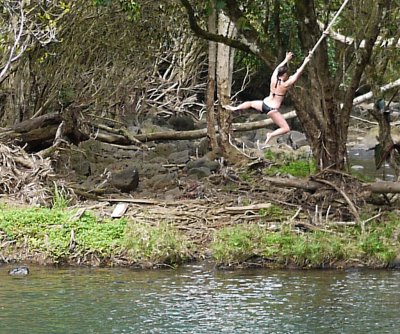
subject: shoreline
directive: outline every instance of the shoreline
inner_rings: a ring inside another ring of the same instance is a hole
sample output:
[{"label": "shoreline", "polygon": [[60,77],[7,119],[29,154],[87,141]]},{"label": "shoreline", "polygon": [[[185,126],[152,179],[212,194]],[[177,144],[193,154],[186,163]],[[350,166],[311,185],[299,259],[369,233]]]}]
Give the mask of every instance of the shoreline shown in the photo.
[{"label": "shoreline", "polygon": [[[146,221],[134,221],[130,218],[117,219],[111,220],[93,212],[76,209],[17,208],[1,205],[0,218],[0,262],[14,265],[31,264],[50,266],[122,267],[136,269],[151,269],[176,268],[186,264],[206,262],[221,270],[251,269],[255,268],[276,269],[323,269],[341,270],[352,268],[379,269],[400,269],[400,243],[397,235],[399,231],[398,220],[389,216],[385,217],[386,222],[370,223],[365,234],[361,234],[359,226],[343,227],[334,226],[329,232],[326,228],[302,231],[298,227],[304,227],[299,220],[295,223],[286,221],[270,223],[261,220],[248,223],[238,223],[234,221],[217,223],[199,224],[190,228],[187,222],[154,221],[150,215]],[[138,209],[133,216],[140,217]],[[148,214],[150,208],[142,208]]]}]

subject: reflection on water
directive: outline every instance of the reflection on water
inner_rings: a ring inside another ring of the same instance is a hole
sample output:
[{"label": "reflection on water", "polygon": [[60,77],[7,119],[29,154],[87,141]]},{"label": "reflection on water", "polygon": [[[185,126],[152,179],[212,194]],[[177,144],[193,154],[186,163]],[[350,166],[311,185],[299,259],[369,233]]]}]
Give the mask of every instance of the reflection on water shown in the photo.
[{"label": "reflection on water", "polygon": [[31,274],[24,278],[14,278],[7,275],[7,266],[0,266],[0,333],[297,333],[396,333],[400,327],[400,271],[290,271],[252,270],[231,272],[214,270],[205,266],[189,266],[178,270],[152,271],[134,271],[126,269],[82,269],[72,268],[54,269],[39,267],[31,267]]},{"label": "reflection on water", "polygon": [[375,163],[374,149],[370,150],[363,148],[353,148],[348,151],[349,163],[352,169],[356,171],[372,178],[373,179],[378,179],[388,181],[394,181],[395,178],[393,170],[389,167],[387,163],[383,164],[383,166],[377,171]]}]

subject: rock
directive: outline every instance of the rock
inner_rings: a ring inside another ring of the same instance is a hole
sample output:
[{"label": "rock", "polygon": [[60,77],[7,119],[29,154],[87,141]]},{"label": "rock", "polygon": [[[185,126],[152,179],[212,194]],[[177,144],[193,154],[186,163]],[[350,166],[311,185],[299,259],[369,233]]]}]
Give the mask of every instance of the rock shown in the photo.
[{"label": "rock", "polygon": [[206,157],[202,157],[202,158],[196,160],[190,161],[186,164],[186,169],[189,171],[191,169],[204,167],[209,169],[211,171],[215,171],[219,169],[220,165],[217,161],[215,161],[211,160]]},{"label": "rock", "polygon": [[166,158],[176,150],[174,145],[169,143],[161,143],[157,145],[154,150],[154,156],[158,157],[162,157]]},{"label": "rock", "polygon": [[27,276],[29,273],[29,268],[26,266],[20,266],[22,267],[18,267],[11,269],[8,271],[9,275],[19,277]]},{"label": "rock", "polygon": [[195,126],[193,118],[189,116],[174,116],[170,118],[168,123],[177,131],[185,131],[194,130]]},{"label": "rock", "polygon": [[176,164],[185,164],[190,160],[189,155],[189,150],[185,150],[183,151],[173,152],[173,153],[169,155],[168,159],[169,163]]},{"label": "rock", "polygon": [[302,133],[297,131],[291,131],[289,135],[288,144],[295,150],[303,146],[309,145],[308,144],[308,142],[306,138],[305,134]]},{"label": "rock", "polygon": [[147,181],[147,186],[151,188],[156,192],[160,191],[164,191],[177,187],[178,180],[178,176],[176,172],[172,173],[169,173],[156,175]]},{"label": "rock", "polygon": [[123,192],[124,192],[128,193],[137,189],[139,182],[139,174],[135,166],[129,166],[124,169],[124,170],[117,172],[112,172],[110,183],[116,188]]},{"label": "rock", "polygon": [[175,188],[165,191],[164,196],[165,200],[168,201],[174,201],[181,196],[181,189],[180,191],[179,187],[175,187]]},{"label": "rock", "polygon": [[363,145],[365,148],[369,149],[373,148],[379,143],[377,138],[379,133],[379,129],[376,125],[375,127],[370,128],[364,138]]},{"label": "rock", "polygon": [[142,176],[151,177],[155,176],[153,175],[161,174],[165,173],[167,171],[165,167],[162,165],[168,162],[162,162],[156,163],[152,161],[153,162],[147,163],[143,163],[140,170]]},{"label": "rock", "polygon": [[400,254],[398,254],[395,259],[391,262],[389,267],[393,268],[394,269],[400,269]]},{"label": "rock", "polygon": [[192,168],[188,170],[188,174],[189,176],[193,176],[198,179],[199,179],[210,176],[211,174],[211,172],[209,168],[202,166],[204,167]]},{"label": "rock", "polygon": [[290,132],[277,138],[277,142],[280,144],[286,144],[288,145],[295,150],[299,149],[300,147],[308,145],[308,143],[305,134],[302,133],[297,131],[292,131]]},{"label": "rock", "polygon": [[350,167],[352,168],[350,169],[357,171],[359,171],[364,169],[364,166],[358,165],[354,165]]}]

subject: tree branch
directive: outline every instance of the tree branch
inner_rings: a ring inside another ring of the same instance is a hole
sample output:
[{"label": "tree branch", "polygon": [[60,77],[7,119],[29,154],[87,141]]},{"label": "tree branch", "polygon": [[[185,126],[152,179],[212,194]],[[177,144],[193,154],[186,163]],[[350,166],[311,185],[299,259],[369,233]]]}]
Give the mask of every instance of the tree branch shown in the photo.
[{"label": "tree branch", "polygon": [[194,10],[188,0],[180,0],[182,4],[185,8],[188,14],[189,22],[191,28],[195,33],[198,36],[207,40],[222,43],[232,47],[243,51],[248,53],[252,53],[257,54],[252,50],[251,50],[250,46],[245,44],[241,42],[218,34],[214,34],[207,31],[201,28],[198,23],[196,19]]},{"label": "tree branch", "polygon": [[[19,26],[18,31],[19,32],[16,32],[14,43],[10,51],[10,54],[7,62],[0,73],[0,81],[1,83],[3,76],[4,78],[6,74],[8,70],[8,69],[12,62],[19,58],[24,50],[24,48],[22,48],[22,49],[18,56],[14,57],[14,53],[20,41],[22,35],[25,19],[24,12],[22,6],[20,8],[20,17],[21,17]],[[10,12],[10,17],[12,14],[10,10]]]},{"label": "tree branch", "polygon": [[[400,48],[400,37],[399,39],[398,37],[396,42],[396,38],[393,38],[385,39],[380,36],[379,35],[375,43],[375,45],[377,45],[383,47],[391,47]],[[329,37],[330,37],[337,41],[350,46],[354,44],[355,43],[355,39],[351,37],[343,35],[335,31],[331,30],[329,32]],[[365,48],[366,42],[367,41],[363,40],[356,46],[359,48]],[[318,24],[321,30],[324,30],[324,24],[318,20]]]}]

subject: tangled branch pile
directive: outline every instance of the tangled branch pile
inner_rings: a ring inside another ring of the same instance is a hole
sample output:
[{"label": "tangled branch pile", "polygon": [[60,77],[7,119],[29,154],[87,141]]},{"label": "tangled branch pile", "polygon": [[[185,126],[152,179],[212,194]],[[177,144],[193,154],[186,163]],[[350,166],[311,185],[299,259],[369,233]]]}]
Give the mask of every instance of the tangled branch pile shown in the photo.
[{"label": "tangled branch pile", "polygon": [[44,159],[38,155],[32,154],[27,154],[22,148],[15,146],[6,146],[0,142],[0,172],[1,176],[0,185],[0,194],[12,197],[20,201],[33,205],[49,206],[53,202],[55,188],[71,197],[72,193],[64,184],[59,184],[55,182],[53,170],[49,159]]}]

